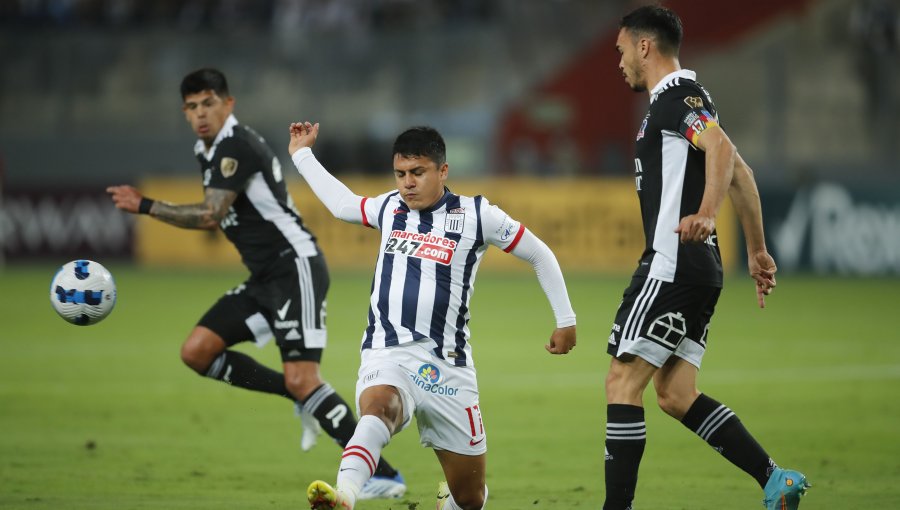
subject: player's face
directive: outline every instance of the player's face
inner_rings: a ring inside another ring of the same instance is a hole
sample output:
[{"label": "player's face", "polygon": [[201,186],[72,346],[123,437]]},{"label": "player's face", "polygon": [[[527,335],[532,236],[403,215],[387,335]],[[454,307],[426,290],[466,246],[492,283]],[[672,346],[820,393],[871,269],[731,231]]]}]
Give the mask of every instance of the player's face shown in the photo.
[{"label": "player's face", "polygon": [[187,120],[198,137],[203,140],[207,147],[210,147],[229,116],[233,112],[234,101],[233,97],[222,98],[210,89],[201,92],[184,96],[183,110]]},{"label": "player's face", "polygon": [[448,163],[444,163],[439,167],[432,159],[423,156],[405,157],[399,154],[394,154],[394,173],[397,186],[403,200],[411,209],[418,210],[425,209],[433,205],[440,200],[444,192],[444,185],[448,172]]},{"label": "player's face", "polygon": [[616,43],[616,47],[621,56],[618,66],[624,77],[626,82],[633,91],[640,92],[646,91],[646,81],[644,73],[640,65],[640,61],[638,53],[637,41],[631,32],[624,28],[619,31]]}]

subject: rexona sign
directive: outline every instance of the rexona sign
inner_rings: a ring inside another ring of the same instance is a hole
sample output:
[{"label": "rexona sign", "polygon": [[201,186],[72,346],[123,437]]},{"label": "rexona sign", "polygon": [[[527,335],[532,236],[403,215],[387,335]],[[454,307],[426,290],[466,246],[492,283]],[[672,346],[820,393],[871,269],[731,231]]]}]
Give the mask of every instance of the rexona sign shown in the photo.
[{"label": "rexona sign", "polygon": [[799,191],[790,198],[779,197],[777,192],[770,195],[763,191],[763,201],[770,237],[780,269],[789,270],[812,270],[818,273],[833,273],[851,275],[873,275],[900,274],[900,192],[887,193],[887,189],[855,190],[833,183],[820,183]]}]

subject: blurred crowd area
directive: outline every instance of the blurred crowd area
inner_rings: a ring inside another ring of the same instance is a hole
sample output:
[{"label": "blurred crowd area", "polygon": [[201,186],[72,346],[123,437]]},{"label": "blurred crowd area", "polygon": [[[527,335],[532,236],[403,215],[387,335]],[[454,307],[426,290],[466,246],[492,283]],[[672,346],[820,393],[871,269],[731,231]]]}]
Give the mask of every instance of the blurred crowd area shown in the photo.
[{"label": "blurred crowd area", "polygon": [[[50,179],[63,183],[76,162],[81,182],[138,181],[142,176],[183,174],[194,167],[189,154],[193,136],[183,119],[177,85],[186,73],[203,66],[224,70],[237,99],[236,116],[266,137],[283,158],[288,122],[300,120],[322,121],[323,129],[316,152],[337,173],[381,173],[389,162],[390,144],[397,133],[411,125],[430,124],[444,133],[455,175],[472,177],[521,175],[555,177],[630,176],[634,135],[647,109],[646,95],[630,92],[622,80],[614,44],[619,18],[642,0],[549,0],[0,0],[0,168],[9,184],[39,185]],[[764,3],[673,0],[665,3],[682,12],[686,35],[681,64],[694,70],[715,99],[725,128],[761,180],[781,186],[823,179],[847,181],[899,179],[900,109],[898,22],[900,0],[760,0]]]},{"label": "blurred crowd area", "polygon": [[500,16],[505,4],[512,4],[512,1],[458,0],[0,0],[0,13],[4,24],[25,27],[54,27],[106,29],[152,27],[175,27],[186,30],[269,30],[281,27],[300,28],[314,28],[318,30],[344,30],[389,29],[424,23],[433,26],[457,25],[490,22]]}]

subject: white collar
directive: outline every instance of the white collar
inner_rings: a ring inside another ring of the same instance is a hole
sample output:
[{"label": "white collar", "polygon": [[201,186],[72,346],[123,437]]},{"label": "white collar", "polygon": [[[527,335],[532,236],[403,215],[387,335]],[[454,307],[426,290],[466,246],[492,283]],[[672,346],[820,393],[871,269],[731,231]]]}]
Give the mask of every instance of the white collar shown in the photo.
[{"label": "white collar", "polygon": [[651,104],[656,98],[656,96],[669,87],[673,81],[675,81],[680,78],[683,78],[696,81],[696,72],[686,69],[681,69],[665,75],[650,91],[651,99]]},{"label": "white collar", "polygon": [[205,144],[202,139],[198,139],[195,144],[194,149],[195,154],[199,155],[203,154],[208,161],[212,158],[218,144],[223,139],[233,134],[233,128],[239,123],[233,114],[230,114],[215,139],[209,150],[207,152]]}]

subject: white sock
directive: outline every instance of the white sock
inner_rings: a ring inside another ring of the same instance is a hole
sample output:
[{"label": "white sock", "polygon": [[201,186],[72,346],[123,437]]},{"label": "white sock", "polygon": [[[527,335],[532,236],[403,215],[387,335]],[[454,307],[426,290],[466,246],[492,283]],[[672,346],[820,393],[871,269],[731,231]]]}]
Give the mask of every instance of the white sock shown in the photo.
[{"label": "white sock", "polygon": [[360,489],[373,474],[378,463],[382,449],[390,441],[390,432],[382,420],[372,415],[364,415],[359,419],[353,435],[344,450],[337,478],[337,487],[348,495],[352,495],[354,503]]},{"label": "white sock", "polygon": [[[463,510],[456,503],[451,492],[449,498],[445,502],[441,510]],[[486,506],[486,502],[488,498],[488,488],[485,484],[484,491],[484,501],[482,507],[483,510]]]}]

